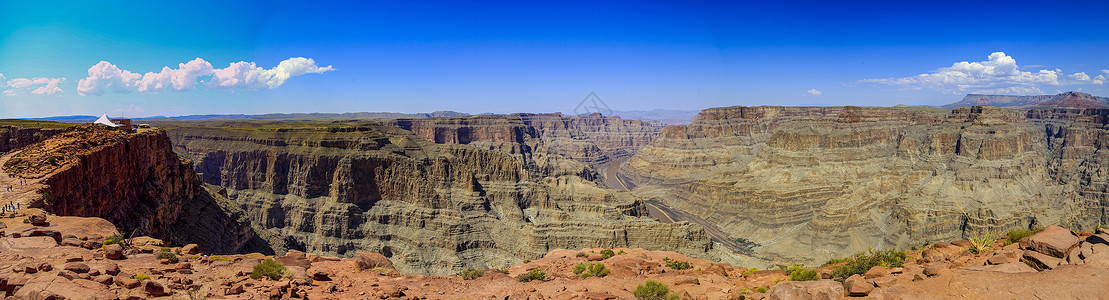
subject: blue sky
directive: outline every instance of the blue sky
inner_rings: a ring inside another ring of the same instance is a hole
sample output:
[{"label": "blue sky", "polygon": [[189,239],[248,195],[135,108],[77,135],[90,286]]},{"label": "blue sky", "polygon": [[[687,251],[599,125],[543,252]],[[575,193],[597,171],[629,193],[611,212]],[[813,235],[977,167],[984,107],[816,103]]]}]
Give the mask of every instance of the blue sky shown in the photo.
[{"label": "blue sky", "polygon": [[354,3],[197,1],[167,4],[160,1],[1,1],[0,12],[0,117],[34,117],[105,113],[130,116],[242,113],[395,111],[412,112],[451,110],[466,112],[569,112],[592,91],[615,110],[690,109],[737,105],[940,105],[957,101],[966,93],[1047,94],[1076,90],[1109,97],[1104,81],[1109,75],[1108,3],[1102,2],[953,2],[901,3],[897,1],[851,3],[779,1],[775,3],[717,2],[467,2],[371,1]]}]

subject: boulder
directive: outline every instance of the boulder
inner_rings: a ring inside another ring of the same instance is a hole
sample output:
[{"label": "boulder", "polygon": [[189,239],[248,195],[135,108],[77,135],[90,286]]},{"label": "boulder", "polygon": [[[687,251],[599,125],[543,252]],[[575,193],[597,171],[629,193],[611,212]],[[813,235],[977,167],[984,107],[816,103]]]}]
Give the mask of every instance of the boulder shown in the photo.
[{"label": "boulder", "polygon": [[368,252],[362,252],[354,255],[354,259],[360,269],[369,269],[380,268],[386,271],[395,271],[393,264],[384,256],[378,253]]},{"label": "boulder", "polygon": [[767,291],[765,299],[777,300],[794,299],[800,300],[831,299],[843,299],[845,291],[843,284],[830,280],[819,280],[817,281],[783,281],[776,284]]},{"label": "boulder", "polygon": [[59,244],[62,246],[79,247],[83,247],[85,241],[72,237],[68,238],[63,238],[61,242]]},{"label": "boulder", "polygon": [[1041,271],[1052,269],[1060,265],[1063,261],[1062,259],[1047,255],[1036,251],[1026,250],[1022,256],[1021,260],[1036,270]]},{"label": "boulder", "polygon": [[200,250],[197,244],[189,244],[182,247],[182,253],[187,254],[194,255],[192,254],[197,254],[201,251]]},{"label": "boulder", "polygon": [[117,244],[110,244],[105,246],[104,247],[104,254],[106,258],[115,260],[123,258],[123,249],[121,245]]},{"label": "boulder", "polygon": [[316,280],[325,281],[330,280],[328,272],[326,272],[320,269],[314,269],[316,268],[307,270],[307,274],[314,280]]},{"label": "boulder", "polygon": [[38,268],[39,271],[43,271],[45,272],[53,270],[53,266],[49,263],[44,262],[39,265]]},{"label": "boulder", "polygon": [[62,277],[52,276],[41,276],[33,279],[27,282],[24,286],[14,293],[14,299],[117,299],[115,294],[102,285],[82,280],[70,280]]},{"label": "boulder", "polygon": [[63,269],[69,271],[71,271],[75,273],[88,273],[90,269],[90,267],[86,264],[82,262],[70,262],[65,265]]},{"label": "boulder", "polygon": [[1082,240],[1074,235],[1071,231],[1061,227],[1053,225],[1047,227],[1041,231],[1027,238],[1027,249],[1058,258],[1064,258],[1070,248],[1077,246]]},{"label": "boulder", "polygon": [[124,288],[131,289],[138,287],[141,283],[139,280],[133,278],[127,277],[120,279],[119,281],[119,285],[123,286]]},{"label": "boulder", "polygon": [[988,264],[993,265],[999,265],[1009,263],[1012,261],[1007,255],[1003,255],[999,254],[997,255],[991,256],[987,261]]},{"label": "boulder", "polygon": [[28,218],[31,224],[36,226],[47,225],[47,218],[45,214],[45,212],[39,211],[31,213],[28,217]]},{"label": "boulder", "polygon": [[887,268],[880,266],[874,266],[866,272],[863,276],[867,279],[871,279],[885,276],[891,274]]},{"label": "boulder", "polygon": [[944,263],[933,263],[926,266],[923,271],[923,274],[929,276],[934,276],[938,275],[949,267]]},{"label": "boulder", "polygon": [[849,295],[850,296],[865,296],[869,294],[875,287],[874,285],[866,281],[865,277],[856,274],[849,277],[845,280],[843,284]]},{"label": "boulder", "polygon": [[104,265],[104,273],[110,275],[114,276],[119,274],[120,273],[120,269],[118,265],[113,262],[109,262]]},{"label": "boulder", "polygon": [[166,295],[166,291],[164,286],[160,283],[156,281],[152,280],[145,280],[143,283],[143,288],[146,293],[151,296],[156,297]]},{"label": "boulder", "polygon": [[593,300],[611,300],[620,299],[616,296],[606,292],[587,292],[581,295],[584,299]]}]

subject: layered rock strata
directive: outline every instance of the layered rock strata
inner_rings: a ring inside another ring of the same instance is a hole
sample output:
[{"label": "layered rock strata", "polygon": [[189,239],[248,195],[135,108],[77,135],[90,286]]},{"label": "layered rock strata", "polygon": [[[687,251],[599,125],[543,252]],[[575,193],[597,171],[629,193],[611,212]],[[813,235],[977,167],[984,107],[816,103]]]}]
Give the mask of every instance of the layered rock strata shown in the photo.
[{"label": "layered rock strata", "polygon": [[[180,153],[196,161],[196,169],[206,183],[224,187],[230,199],[245,210],[251,222],[265,229],[261,232],[276,248],[304,250],[312,253],[343,256],[359,251],[379,252],[389,257],[403,273],[448,274],[470,267],[508,266],[526,258],[536,258],[553,249],[601,246],[610,247],[628,246],[679,251],[695,257],[718,256],[702,228],[685,223],[663,224],[641,217],[646,208],[631,195],[600,188],[579,169],[562,172],[538,171],[516,156],[529,156],[531,161],[550,161],[549,165],[583,165],[575,161],[522,147],[515,155],[509,149],[480,144],[480,137],[514,145],[527,131],[527,127],[506,123],[500,127],[480,126],[485,132],[458,130],[424,130],[413,120],[413,132],[375,122],[321,123],[313,125],[238,123],[209,128],[200,123],[179,123],[168,131]],[[488,121],[502,122],[506,119],[458,119],[461,128]],[[432,143],[437,140],[441,142],[469,141],[469,145]]]},{"label": "layered rock strata", "polygon": [[822,107],[729,107],[704,110],[689,126],[671,126],[664,129],[661,136],[630,159],[620,172],[640,186],[640,195],[654,196],[672,207],[704,217],[736,238],[745,238],[761,245],[755,251],[782,261],[814,262],[872,248],[904,248],[930,241],[957,239],[1036,225],[1059,224],[1074,228],[1088,228],[1107,223],[1107,167],[1104,157],[1107,109],[1068,109],[1013,111],[990,107],[965,107],[949,111],[902,108]]},{"label": "layered rock strata", "polygon": [[65,129],[59,128],[45,128],[33,126],[0,125],[0,153],[4,153],[36,143],[56,134],[60,133]]},{"label": "layered rock strata", "polygon": [[[28,178],[32,184],[40,185],[37,199],[30,201],[29,206],[38,207],[56,215],[104,218],[123,230],[125,234],[147,235],[168,241],[175,240],[175,233],[186,233],[177,241],[202,244],[215,252],[225,253],[238,251],[253,235],[248,223],[240,222],[228,214],[227,208],[210,207],[217,197],[203,190],[190,162],[181,158],[175,153],[165,132],[159,129],[147,130],[140,133],[127,133],[92,125],[77,125],[14,154],[3,167],[14,176]],[[182,223],[181,216],[185,211],[196,212],[184,215],[190,219]],[[199,220],[206,220],[202,229],[193,225]]]}]

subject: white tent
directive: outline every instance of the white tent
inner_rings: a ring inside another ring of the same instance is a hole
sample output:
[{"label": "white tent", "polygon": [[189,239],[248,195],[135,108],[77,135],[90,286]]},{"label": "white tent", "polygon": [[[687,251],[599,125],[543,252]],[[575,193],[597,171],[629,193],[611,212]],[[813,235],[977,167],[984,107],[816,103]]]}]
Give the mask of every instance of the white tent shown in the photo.
[{"label": "white tent", "polygon": [[111,127],[119,127],[120,125],[111,122],[109,118],[104,114],[98,119],[93,123],[95,124],[99,124]]}]

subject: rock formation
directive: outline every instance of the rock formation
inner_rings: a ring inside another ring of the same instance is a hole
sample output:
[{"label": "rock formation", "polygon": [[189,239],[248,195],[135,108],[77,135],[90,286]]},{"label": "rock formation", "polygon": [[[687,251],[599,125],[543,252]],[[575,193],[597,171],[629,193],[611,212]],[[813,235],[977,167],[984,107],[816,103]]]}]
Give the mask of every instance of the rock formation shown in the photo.
[{"label": "rock formation", "polygon": [[169,135],[180,153],[196,162],[196,169],[204,182],[225,188],[229,199],[243,208],[252,223],[263,229],[260,233],[276,248],[301,250],[315,254],[345,256],[362,250],[383,253],[404,273],[447,274],[469,267],[509,266],[525,258],[538,258],[552,249],[603,246],[674,250],[696,257],[723,257],[700,227],[685,223],[663,224],[639,216],[646,214],[644,205],[629,194],[603,189],[592,181],[592,169],[582,163],[541,151],[545,146],[520,139],[534,139],[534,131],[516,118],[477,117],[456,119],[399,120],[386,127],[374,121],[277,123],[224,123],[221,127],[205,126],[203,122],[167,124]]},{"label": "rock formation", "polygon": [[0,153],[4,153],[33,144],[59,133],[63,131],[63,128],[45,128],[31,124],[17,124],[11,125],[0,125]]},{"label": "rock formation", "polygon": [[175,231],[185,233],[214,251],[236,252],[253,236],[248,224],[229,220],[222,209],[209,209],[203,213],[188,214],[186,223],[206,218],[205,231],[181,222],[182,210],[195,211],[216,201],[211,194],[202,189],[190,162],[179,158],[173,151],[170,141],[163,130],[157,129],[136,133],[127,133],[92,125],[78,125],[12,154],[3,167],[8,176],[26,178],[38,187],[38,197],[23,204],[32,207],[40,207],[54,214],[70,216],[99,217],[106,219],[130,234],[150,235],[160,239],[173,240]]},{"label": "rock formation", "polygon": [[1107,165],[1098,153],[1108,144],[1103,139],[1109,109],[1059,109],[1015,111],[991,107],[965,107],[948,111],[902,108],[824,107],[729,107],[706,109],[689,126],[670,126],[624,165],[620,172],[639,186],[637,193],[711,221],[735,238],[744,238],[759,244],[757,253],[782,262],[814,262],[871,248],[905,248],[929,241],[949,240],[1041,224],[1055,224],[1086,229],[1109,222],[1105,177]]},{"label": "rock formation", "polygon": [[1099,97],[1084,93],[1072,91],[1054,95],[1017,96],[1009,95],[989,95],[969,94],[961,101],[943,106],[943,108],[951,108],[977,106],[990,106],[1012,108],[1104,108],[1109,107],[1109,98],[1105,97]]}]

